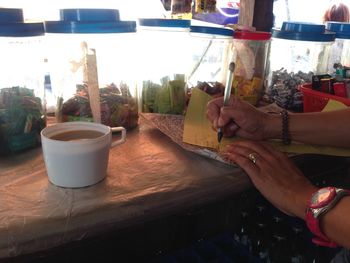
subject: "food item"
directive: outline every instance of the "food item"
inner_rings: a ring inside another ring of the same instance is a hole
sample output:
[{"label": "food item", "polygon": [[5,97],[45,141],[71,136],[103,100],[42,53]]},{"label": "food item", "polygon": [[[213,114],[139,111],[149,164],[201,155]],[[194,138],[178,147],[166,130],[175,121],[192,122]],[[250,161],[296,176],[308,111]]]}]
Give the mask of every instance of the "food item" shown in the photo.
[{"label": "food item", "polygon": [[149,80],[143,81],[142,98],[142,112],[154,113],[169,114],[183,114],[185,109],[186,101],[186,95],[185,91],[186,87],[185,77],[181,74],[175,75],[172,81],[169,77],[165,77],[161,79],[160,84],[155,83]]},{"label": "food item", "polygon": [[233,48],[236,67],[234,72],[233,89],[234,94],[254,105],[258,104],[263,94],[263,85],[265,74],[265,69],[267,54],[267,50],[269,45],[270,33],[264,32],[235,31],[234,36]]},{"label": "food item", "polygon": [[313,72],[306,73],[301,71],[295,72],[289,72],[284,68],[272,72],[272,76],[270,85],[268,88],[268,94],[269,98],[277,103],[281,107],[298,112],[302,112],[303,108],[303,97],[301,91],[298,90],[299,85],[306,83],[311,83],[312,81]]},{"label": "food item", "polygon": [[40,132],[46,125],[46,121],[42,105],[42,100],[34,95],[34,91],[27,88],[15,86],[17,87],[4,88],[0,90],[0,146],[0,153],[12,153],[34,147],[40,143]]},{"label": "food item", "polygon": [[225,86],[222,83],[218,82],[198,82],[197,86],[194,87],[197,88],[201,90],[214,97],[219,97],[224,95]]},{"label": "food item", "polygon": [[[138,123],[138,111],[136,99],[132,97],[126,84],[121,83],[119,87],[112,83],[106,87],[99,89],[101,116],[101,123],[108,126],[115,127],[122,126],[128,129],[136,127]],[[85,85],[77,85],[75,95],[63,103],[59,110],[62,116],[62,121],[93,121],[92,113],[89,98],[88,87]]]}]

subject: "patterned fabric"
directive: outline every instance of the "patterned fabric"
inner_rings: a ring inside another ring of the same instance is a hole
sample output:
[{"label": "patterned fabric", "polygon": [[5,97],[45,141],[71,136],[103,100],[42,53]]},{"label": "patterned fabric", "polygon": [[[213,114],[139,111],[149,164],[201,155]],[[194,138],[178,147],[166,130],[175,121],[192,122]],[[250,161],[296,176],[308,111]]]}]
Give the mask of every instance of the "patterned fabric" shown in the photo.
[{"label": "patterned fabric", "polygon": [[343,249],[334,257],[330,263],[350,263],[350,250],[343,248],[345,249]]}]

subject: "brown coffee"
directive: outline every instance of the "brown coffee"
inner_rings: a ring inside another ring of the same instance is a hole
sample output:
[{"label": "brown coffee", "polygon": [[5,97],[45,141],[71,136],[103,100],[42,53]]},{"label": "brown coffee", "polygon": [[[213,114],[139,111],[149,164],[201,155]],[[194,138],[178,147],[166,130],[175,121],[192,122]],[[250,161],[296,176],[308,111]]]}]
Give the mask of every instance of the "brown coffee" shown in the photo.
[{"label": "brown coffee", "polygon": [[54,135],[50,137],[50,139],[62,141],[74,141],[88,139],[94,139],[100,137],[104,135],[102,132],[93,130],[74,130],[70,131],[67,131],[60,133]]}]

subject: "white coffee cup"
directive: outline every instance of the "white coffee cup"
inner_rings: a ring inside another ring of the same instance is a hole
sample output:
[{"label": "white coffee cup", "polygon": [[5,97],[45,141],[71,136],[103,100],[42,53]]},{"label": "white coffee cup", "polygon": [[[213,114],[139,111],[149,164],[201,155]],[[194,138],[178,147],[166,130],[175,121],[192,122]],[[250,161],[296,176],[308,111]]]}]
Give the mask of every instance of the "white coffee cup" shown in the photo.
[{"label": "white coffee cup", "polygon": [[[125,142],[126,136],[126,130],[122,127],[115,127],[111,128],[102,124],[89,122],[65,122],[46,127],[41,132],[41,137],[43,153],[45,163],[49,180],[55,185],[63,187],[76,188],[89,186],[97,183],[106,177],[110,148],[114,147]],[[97,137],[66,141],[52,138],[61,134],[74,131],[94,131],[100,133]],[[115,131],[121,132],[121,137],[118,141],[112,142],[112,132]]]}]

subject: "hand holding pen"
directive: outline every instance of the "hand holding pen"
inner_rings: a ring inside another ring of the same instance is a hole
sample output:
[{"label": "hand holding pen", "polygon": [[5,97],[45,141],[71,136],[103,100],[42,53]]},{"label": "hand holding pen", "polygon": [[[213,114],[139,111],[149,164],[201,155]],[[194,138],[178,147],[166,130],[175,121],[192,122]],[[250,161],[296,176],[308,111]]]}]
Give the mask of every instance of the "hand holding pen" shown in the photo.
[{"label": "hand holding pen", "polygon": [[[280,124],[281,120],[278,114],[271,115],[259,110],[259,109],[235,96],[230,96],[226,106],[225,107],[223,97],[212,99],[207,106],[207,117],[212,124],[214,129],[218,131],[220,128],[224,137],[238,136],[242,138],[257,140],[263,140],[269,138],[273,135],[270,130],[270,126],[280,128]],[[279,128],[276,132],[281,133]],[[273,123],[276,121],[276,125]]]}]

